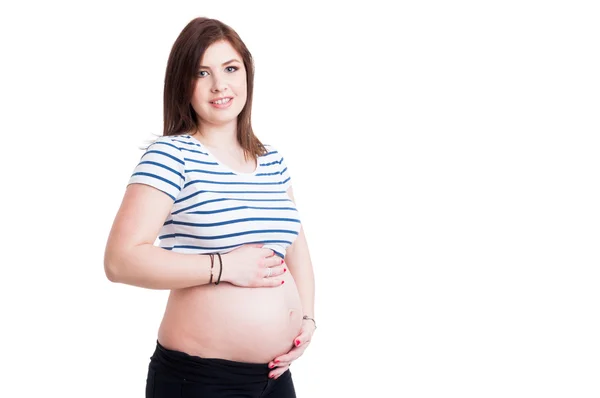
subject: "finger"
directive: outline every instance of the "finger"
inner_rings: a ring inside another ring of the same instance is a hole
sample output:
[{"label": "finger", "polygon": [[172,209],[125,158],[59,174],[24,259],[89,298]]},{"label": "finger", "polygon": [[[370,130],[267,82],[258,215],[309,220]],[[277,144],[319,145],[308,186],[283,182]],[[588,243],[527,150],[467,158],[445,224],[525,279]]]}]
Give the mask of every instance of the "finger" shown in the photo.
[{"label": "finger", "polygon": [[311,336],[307,333],[301,333],[294,341],[294,346],[297,347],[305,346],[308,343],[310,343]]},{"label": "finger", "polygon": [[282,367],[288,366],[293,362],[289,361],[280,361],[277,363],[273,362],[275,361],[270,361],[268,365],[269,369],[281,368]]},{"label": "finger", "polygon": [[289,365],[285,365],[287,366],[279,366],[269,373],[269,378],[273,379],[277,379],[279,377],[286,371],[289,369]]},{"label": "finger", "polygon": [[271,270],[271,277],[275,276],[279,276],[285,274],[287,271],[287,267],[284,265],[278,265],[278,266],[267,268],[267,271],[265,271],[265,275],[268,275],[269,269]]},{"label": "finger", "polygon": [[282,265],[284,264],[284,260],[281,257],[277,256],[271,256],[273,257],[269,258],[269,263],[268,261],[269,266],[275,266]]},{"label": "finger", "polygon": [[287,267],[285,266],[279,266],[278,268],[277,266],[277,271],[275,271],[279,274],[277,275],[282,275],[287,272]]},{"label": "finger", "polygon": [[271,267],[279,265],[282,265],[283,263],[282,259],[278,256],[273,255],[271,256],[264,256],[259,258],[258,263],[258,264],[263,266],[266,267]]},{"label": "finger", "polygon": [[296,347],[301,347],[305,345],[311,341],[312,335],[309,331],[305,330],[303,326],[300,333],[293,341],[293,346]]},{"label": "finger", "polygon": [[285,266],[272,266],[274,267],[267,268],[263,271],[265,275],[265,278],[273,277],[282,275],[287,272],[287,267]]},{"label": "finger", "polygon": [[263,286],[266,287],[276,287],[281,286],[284,284],[284,280],[279,276],[275,277],[263,278]]},{"label": "finger", "polygon": [[276,365],[283,364],[287,364],[297,359],[302,355],[304,351],[304,347],[294,347],[287,353],[273,359],[272,363]]},{"label": "finger", "polygon": [[262,253],[263,257],[273,257],[275,253],[274,252],[272,249],[264,248]]},{"label": "finger", "polygon": [[282,361],[276,362],[274,361],[272,362],[273,366],[272,368],[279,368],[288,366],[292,363],[291,359],[290,361]]}]

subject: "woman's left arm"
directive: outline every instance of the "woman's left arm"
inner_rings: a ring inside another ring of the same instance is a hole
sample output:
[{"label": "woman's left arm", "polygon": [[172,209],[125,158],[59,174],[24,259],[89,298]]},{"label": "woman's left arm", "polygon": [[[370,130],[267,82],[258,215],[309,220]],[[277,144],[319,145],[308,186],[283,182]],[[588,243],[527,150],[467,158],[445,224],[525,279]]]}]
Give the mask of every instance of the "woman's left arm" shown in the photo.
[{"label": "woman's left arm", "polygon": [[[302,225],[299,233],[293,244],[286,249],[285,261],[295,281],[300,297],[304,315],[315,320],[314,311],[315,283],[313,268],[307,242]],[[292,361],[300,357],[308,345],[316,328],[315,323],[309,319],[303,319],[302,326],[300,333],[293,341],[293,348],[287,353],[275,358],[269,365],[273,370],[269,376],[275,378],[279,377],[282,373],[286,371]],[[292,187],[290,186],[287,191],[290,198],[295,203]]]},{"label": "woman's left arm", "polygon": [[[293,276],[298,289],[302,305],[304,315],[314,319],[314,307],[315,285],[314,274],[308,246],[304,231],[301,225],[299,233],[292,245],[286,249],[285,261],[289,269]],[[295,204],[292,187],[289,187],[287,193]]]}]

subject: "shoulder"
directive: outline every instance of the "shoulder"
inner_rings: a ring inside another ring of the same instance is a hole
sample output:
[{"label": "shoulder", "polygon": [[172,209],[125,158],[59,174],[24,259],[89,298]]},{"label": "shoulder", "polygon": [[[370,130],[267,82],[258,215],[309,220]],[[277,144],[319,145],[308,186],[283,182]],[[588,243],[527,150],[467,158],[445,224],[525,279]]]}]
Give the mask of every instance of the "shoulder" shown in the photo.
[{"label": "shoulder", "polygon": [[186,135],[176,135],[174,136],[161,136],[154,139],[147,147],[147,151],[153,150],[165,152],[182,160],[191,153],[195,152],[200,153],[200,145],[194,142],[190,136]]},{"label": "shoulder", "polygon": [[158,163],[170,166],[175,166],[182,169],[185,165],[185,155],[183,149],[183,145],[176,137],[166,136],[160,136],[147,141],[146,141],[144,153],[141,158],[142,163],[151,163],[156,164]]},{"label": "shoulder", "polygon": [[275,160],[281,160],[283,156],[280,150],[275,145],[269,144],[263,144],[266,150],[266,152],[263,156],[264,159]]},{"label": "shoulder", "polygon": [[170,147],[177,150],[182,150],[185,146],[185,142],[189,141],[185,137],[181,136],[161,136],[151,141],[150,148],[151,146],[158,147]]},{"label": "shoulder", "polygon": [[286,161],[284,156],[280,149],[278,149],[275,145],[269,144],[263,144],[267,150],[267,154],[262,157],[261,166],[267,167],[269,173],[274,175],[278,175],[280,180],[276,183],[283,185],[284,190],[287,190],[291,185],[291,180],[290,175]]}]

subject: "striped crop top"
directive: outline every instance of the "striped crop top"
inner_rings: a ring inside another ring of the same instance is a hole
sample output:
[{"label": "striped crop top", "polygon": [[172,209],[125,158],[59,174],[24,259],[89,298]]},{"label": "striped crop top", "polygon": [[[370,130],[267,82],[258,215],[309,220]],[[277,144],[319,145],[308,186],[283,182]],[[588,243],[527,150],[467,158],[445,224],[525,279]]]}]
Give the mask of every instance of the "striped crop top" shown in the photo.
[{"label": "striped crop top", "polygon": [[159,233],[160,248],[189,254],[226,253],[246,243],[262,243],[280,257],[285,258],[286,250],[298,236],[301,225],[297,208],[287,194],[287,188],[291,185],[289,173],[282,155],[270,145],[265,145],[268,153],[258,158],[258,166],[253,173],[234,172],[218,160],[197,140],[189,135],[161,136],[148,147],[135,168],[127,184],[140,183],[152,186],[169,196],[173,201],[173,206]]}]

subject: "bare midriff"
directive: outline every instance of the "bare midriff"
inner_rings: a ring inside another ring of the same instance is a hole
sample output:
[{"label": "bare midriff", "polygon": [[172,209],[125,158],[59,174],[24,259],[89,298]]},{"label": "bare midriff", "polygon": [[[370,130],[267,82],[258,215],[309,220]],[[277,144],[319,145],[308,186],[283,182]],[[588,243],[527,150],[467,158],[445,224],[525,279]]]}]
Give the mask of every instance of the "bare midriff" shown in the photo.
[{"label": "bare midriff", "polygon": [[171,291],[162,321],[158,333],[158,341],[166,348],[205,358],[218,358],[251,363],[266,363],[278,356],[287,353],[293,346],[294,339],[300,332],[303,314],[301,302],[293,276],[287,271],[281,277],[286,283],[276,287],[246,288],[222,282],[218,285],[204,285]]}]

